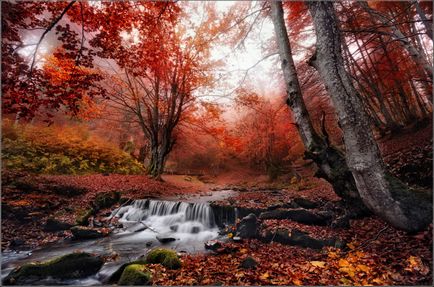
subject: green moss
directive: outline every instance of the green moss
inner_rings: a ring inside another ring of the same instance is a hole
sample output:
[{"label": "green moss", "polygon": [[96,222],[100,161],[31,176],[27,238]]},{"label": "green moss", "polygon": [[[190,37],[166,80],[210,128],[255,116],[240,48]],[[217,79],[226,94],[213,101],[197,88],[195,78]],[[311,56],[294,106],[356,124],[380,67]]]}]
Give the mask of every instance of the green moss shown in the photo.
[{"label": "green moss", "polygon": [[6,285],[12,285],[25,283],[29,280],[34,280],[43,279],[50,276],[50,277],[64,279],[73,279],[86,277],[96,273],[100,269],[104,262],[101,258],[93,256],[87,253],[72,253],[40,263],[32,263],[26,264],[12,271],[5,279],[3,283]]},{"label": "green moss", "polygon": [[108,192],[106,193],[101,193],[96,196],[94,202],[93,200],[93,204],[94,208],[98,210],[111,207],[113,205],[118,202],[119,202],[120,198],[121,197],[120,192]]},{"label": "green moss", "polygon": [[124,270],[118,282],[118,285],[145,285],[150,283],[151,281],[151,274],[144,264],[129,264]]},{"label": "green moss", "polygon": [[141,259],[121,265],[121,267],[111,275],[108,281],[108,283],[113,284],[118,282],[126,267],[132,264],[139,264],[141,265],[146,264],[146,260],[144,259]]},{"label": "green moss", "polygon": [[157,264],[161,264],[167,268],[170,269],[179,269],[181,266],[181,262],[179,258],[174,250],[157,248],[152,250],[147,254],[146,261],[148,263]]},{"label": "green moss", "polygon": [[86,226],[88,225],[88,221],[90,217],[94,214],[94,210],[92,209],[86,209],[88,210],[83,210],[79,211],[78,218],[77,216],[76,223],[79,225]]}]

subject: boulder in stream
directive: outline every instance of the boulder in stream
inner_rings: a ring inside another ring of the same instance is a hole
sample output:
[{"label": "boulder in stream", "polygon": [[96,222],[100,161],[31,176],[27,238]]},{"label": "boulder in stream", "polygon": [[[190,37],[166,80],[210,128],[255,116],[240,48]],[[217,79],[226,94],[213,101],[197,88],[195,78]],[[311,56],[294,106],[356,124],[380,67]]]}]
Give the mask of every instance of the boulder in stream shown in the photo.
[{"label": "boulder in stream", "polygon": [[135,264],[142,265],[146,264],[146,260],[144,258],[140,258],[136,260],[122,265],[111,275],[106,283],[113,284],[117,284],[120,279],[125,269],[130,265]]},{"label": "boulder in stream", "polygon": [[169,234],[159,234],[161,235],[157,235],[156,238],[160,243],[165,244],[175,241],[176,241],[176,238],[175,238]]},{"label": "boulder in stream", "polygon": [[41,285],[43,281],[49,277],[60,280],[67,279],[72,279],[83,278],[97,273],[102,266],[104,262],[100,257],[94,256],[88,253],[72,253],[40,263],[33,263],[25,264],[13,270],[3,281],[3,285]]},{"label": "boulder in stream", "polygon": [[150,285],[151,281],[151,274],[149,270],[146,266],[147,265],[139,264],[130,264],[124,269],[120,278],[118,282],[116,283],[119,285]]},{"label": "boulder in stream", "polygon": [[75,226],[70,229],[73,235],[73,239],[77,240],[88,239],[94,239],[101,238],[107,235],[108,235],[108,233],[107,229],[101,228],[95,228],[79,226]]},{"label": "boulder in stream", "polygon": [[181,262],[177,254],[174,250],[168,249],[157,248],[152,250],[146,255],[146,261],[147,263],[156,264],[161,264],[165,267],[169,269],[179,269],[181,266]]}]

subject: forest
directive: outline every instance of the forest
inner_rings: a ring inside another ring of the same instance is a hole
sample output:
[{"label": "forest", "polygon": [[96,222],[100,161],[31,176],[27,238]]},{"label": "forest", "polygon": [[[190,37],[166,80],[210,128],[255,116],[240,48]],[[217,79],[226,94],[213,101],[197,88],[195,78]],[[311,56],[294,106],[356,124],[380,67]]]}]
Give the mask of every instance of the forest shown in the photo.
[{"label": "forest", "polygon": [[1,2],[1,114],[1,285],[159,285],[168,286],[191,285],[258,285],[432,286],[433,282],[433,154],[433,2],[422,0],[400,1],[100,1],[23,1],[5,0]]}]

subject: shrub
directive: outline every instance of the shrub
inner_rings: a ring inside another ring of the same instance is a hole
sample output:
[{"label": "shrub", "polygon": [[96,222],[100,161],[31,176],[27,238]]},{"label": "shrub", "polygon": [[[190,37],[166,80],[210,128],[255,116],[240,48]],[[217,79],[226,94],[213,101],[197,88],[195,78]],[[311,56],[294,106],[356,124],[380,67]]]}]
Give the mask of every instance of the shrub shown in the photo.
[{"label": "shrub", "polygon": [[67,127],[61,127],[57,126],[50,127],[34,125],[12,125],[10,122],[4,121],[2,127],[3,132],[2,141],[3,150],[2,151],[3,167],[13,169],[48,174],[71,174],[104,173],[137,174],[143,172],[143,167],[137,161],[114,145],[106,142],[102,139],[91,135],[86,128],[77,126]]}]

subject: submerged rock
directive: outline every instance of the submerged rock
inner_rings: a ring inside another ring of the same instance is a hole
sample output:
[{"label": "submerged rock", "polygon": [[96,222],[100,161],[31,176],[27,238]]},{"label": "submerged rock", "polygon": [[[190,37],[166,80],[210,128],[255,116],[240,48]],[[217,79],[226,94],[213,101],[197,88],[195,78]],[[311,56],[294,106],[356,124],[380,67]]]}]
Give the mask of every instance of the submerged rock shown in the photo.
[{"label": "submerged rock", "polygon": [[130,264],[124,269],[120,278],[118,282],[116,283],[119,285],[149,285],[151,282],[151,274],[149,270],[147,269],[146,265],[140,264]]},{"label": "submerged rock", "polygon": [[40,285],[42,280],[44,280],[50,277],[57,279],[72,279],[83,278],[97,273],[104,263],[100,257],[94,256],[88,253],[72,253],[40,263],[29,263],[15,269],[3,280],[3,285]]},{"label": "submerged rock", "polygon": [[198,226],[194,226],[193,228],[192,226],[191,232],[192,234],[196,234],[200,232],[200,227]]},{"label": "submerged rock", "polygon": [[156,264],[161,264],[165,267],[169,269],[179,269],[181,266],[181,262],[177,254],[174,250],[158,248],[152,250],[148,253],[146,257],[146,261],[147,263]]},{"label": "submerged rock", "polygon": [[175,239],[177,238],[175,238],[171,236],[166,234],[167,235],[162,234],[161,235],[157,235],[156,238],[160,243],[164,244],[169,243],[177,240]]}]

